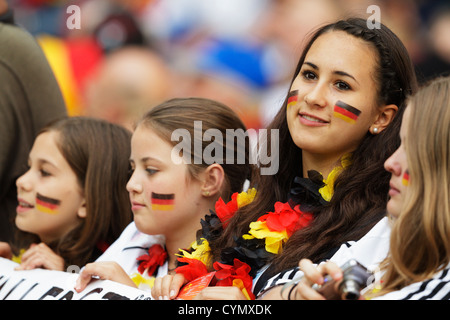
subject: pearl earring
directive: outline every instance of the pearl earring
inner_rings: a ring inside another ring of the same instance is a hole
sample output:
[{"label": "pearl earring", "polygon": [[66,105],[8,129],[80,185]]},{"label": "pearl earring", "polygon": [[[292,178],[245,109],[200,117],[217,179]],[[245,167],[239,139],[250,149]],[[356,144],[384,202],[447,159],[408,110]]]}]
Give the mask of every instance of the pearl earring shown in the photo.
[{"label": "pearl earring", "polygon": [[373,133],[376,134],[378,133],[378,129],[376,126],[373,130]]}]

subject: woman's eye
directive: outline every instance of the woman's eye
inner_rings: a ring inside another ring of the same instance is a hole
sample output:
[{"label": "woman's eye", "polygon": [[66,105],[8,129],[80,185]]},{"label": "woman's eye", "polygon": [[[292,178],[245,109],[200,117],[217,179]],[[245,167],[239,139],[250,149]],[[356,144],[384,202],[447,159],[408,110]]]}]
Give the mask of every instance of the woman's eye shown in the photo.
[{"label": "woman's eye", "polygon": [[336,81],[336,87],[340,90],[350,90],[351,88],[347,83],[342,81],[338,81],[337,83]]},{"label": "woman's eye", "polygon": [[309,80],[313,80],[317,78],[315,73],[314,73],[310,71],[303,71],[302,74],[305,79]]},{"label": "woman's eye", "polygon": [[158,171],[159,170],[148,168],[146,170],[149,175],[153,175],[157,173]]}]

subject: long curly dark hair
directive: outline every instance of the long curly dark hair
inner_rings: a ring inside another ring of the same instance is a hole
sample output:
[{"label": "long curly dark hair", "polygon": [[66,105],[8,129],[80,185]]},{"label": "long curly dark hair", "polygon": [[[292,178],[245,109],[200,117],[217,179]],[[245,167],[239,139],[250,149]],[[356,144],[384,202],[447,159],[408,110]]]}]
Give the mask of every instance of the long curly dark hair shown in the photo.
[{"label": "long curly dark hair", "polygon": [[[299,73],[309,50],[314,42],[324,33],[335,31],[343,31],[372,45],[378,56],[375,77],[379,105],[396,104],[399,110],[387,128],[377,135],[373,135],[368,132],[352,155],[352,164],[346,168],[335,181],[333,197],[327,205],[320,206],[314,210],[315,218],[309,226],[294,233],[286,244],[282,253],[274,257],[267,273],[274,274],[297,265],[300,258],[308,258],[315,262],[328,258],[331,252],[345,242],[359,239],[371,229],[385,214],[390,175],[383,167],[385,161],[396,149],[400,143],[398,135],[407,96],[416,91],[417,83],[413,66],[407,51],[397,36],[385,26],[381,24],[379,29],[368,29],[365,19],[351,18],[323,26],[314,33],[304,49],[295,71],[291,84]],[[230,221],[228,226],[220,236],[210,242],[214,261],[221,260],[222,248],[235,247],[234,240],[248,232],[250,222],[255,221],[262,215],[273,210],[275,201],[287,202],[294,177],[302,175],[302,150],[296,146],[291,137],[286,120],[287,98],[267,129],[276,129],[279,133],[279,171],[273,175],[256,175],[252,177],[252,185],[258,189],[257,197],[252,203],[238,211]],[[268,146],[272,143],[268,134]]]}]

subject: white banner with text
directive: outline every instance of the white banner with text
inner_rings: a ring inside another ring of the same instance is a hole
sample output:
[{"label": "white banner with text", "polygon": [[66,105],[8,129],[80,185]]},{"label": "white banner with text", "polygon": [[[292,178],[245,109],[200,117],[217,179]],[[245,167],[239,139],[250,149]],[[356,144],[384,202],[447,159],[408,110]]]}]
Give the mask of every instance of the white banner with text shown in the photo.
[{"label": "white banner with text", "polygon": [[93,280],[81,293],[77,293],[74,289],[75,284],[78,274],[59,271],[53,271],[41,269],[37,269],[25,271],[14,271],[17,264],[7,259],[0,258],[0,300],[150,300],[151,296],[149,292],[144,291],[107,280]]}]

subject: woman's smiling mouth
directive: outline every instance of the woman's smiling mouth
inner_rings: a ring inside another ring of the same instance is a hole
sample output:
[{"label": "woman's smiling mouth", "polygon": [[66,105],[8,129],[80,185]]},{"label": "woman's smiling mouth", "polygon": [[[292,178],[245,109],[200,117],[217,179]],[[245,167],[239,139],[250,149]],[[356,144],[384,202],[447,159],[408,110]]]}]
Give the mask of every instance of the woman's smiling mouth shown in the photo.
[{"label": "woman's smiling mouth", "polygon": [[308,126],[321,126],[329,124],[329,121],[327,121],[323,119],[304,112],[300,112],[299,114],[300,120],[301,123]]}]

